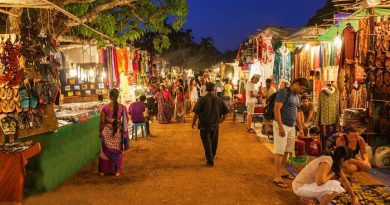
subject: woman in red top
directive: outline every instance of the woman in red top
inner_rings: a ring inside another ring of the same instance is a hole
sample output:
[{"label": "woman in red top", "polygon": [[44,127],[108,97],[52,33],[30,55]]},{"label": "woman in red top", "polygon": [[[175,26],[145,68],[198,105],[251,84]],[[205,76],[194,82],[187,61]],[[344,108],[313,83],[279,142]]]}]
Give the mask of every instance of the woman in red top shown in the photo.
[{"label": "woman in red top", "polygon": [[170,93],[168,89],[163,85],[161,85],[161,87],[154,96],[158,104],[158,113],[157,118],[159,122],[159,123],[163,124],[170,123],[172,118],[173,111],[172,98]]},{"label": "woman in red top", "polygon": [[180,79],[176,81],[177,91],[176,89],[175,107],[175,115],[177,122],[184,122],[185,124],[185,110],[186,112],[185,105],[184,84],[182,79]]}]

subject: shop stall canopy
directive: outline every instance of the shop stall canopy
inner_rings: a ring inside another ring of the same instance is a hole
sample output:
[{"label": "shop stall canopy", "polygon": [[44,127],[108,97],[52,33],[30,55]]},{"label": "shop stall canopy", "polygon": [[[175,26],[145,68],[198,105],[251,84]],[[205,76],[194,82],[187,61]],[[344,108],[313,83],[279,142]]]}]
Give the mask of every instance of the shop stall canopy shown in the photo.
[{"label": "shop stall canopy", "polygon": [[318,36],[323,35],[326,31],[326,29],[319,27],[315,26],[312,26],[308,27],[304,27],[293,33],[289,36],[283,39],[284,42],[287,43],[305,43],[309,41],[316,40]]},{"label": "shop stall canopy", "polygon": [[[319,36],[316,40],[323,41],[333,41],[336,37],[337,35],[341,34],[348,23],[351,24],[357,31],[359,28],[359,19],[362,18],[366,18],[371,16],[370,13],[370,9],[366,8],[352,14],[347,18],[343,20],[341,20],[339,24],[330,26],[324,34]],[[390,15],[390,7],[388,8],[373,8],[374,12],[372,16],[381,16]]]},{"label": "shop stall canopy", "polygon": [[298,29],[292,28],[288,28],[272,26],[267,26],[264,28],[256,30],[258,31],[252,36],[257,36],[266,31],[269,31],[272,35],[273,39],[282,39],[290,35],[296,31]]}]

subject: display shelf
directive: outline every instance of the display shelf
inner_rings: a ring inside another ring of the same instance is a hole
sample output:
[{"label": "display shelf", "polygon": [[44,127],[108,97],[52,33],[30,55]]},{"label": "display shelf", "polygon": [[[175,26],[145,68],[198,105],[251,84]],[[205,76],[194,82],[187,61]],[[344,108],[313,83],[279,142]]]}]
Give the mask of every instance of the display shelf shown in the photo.
[{"label": "display shelf", "polygon": [[21,130],[18,131],[18,137],[19,139],[28,137],[48,132],[53,132],[57,130],[58,129],[58,125],[53,105],[42,105],[39,107],[42,111],[42,126],[38,128],[33,128]]},{"label": "display shelf", "polygon": [[65,97],[63,99],[63,103],[72,103],[83,102],[98,101],[98,95],[94,95],[90,96],[83,97],[79,96]]}]

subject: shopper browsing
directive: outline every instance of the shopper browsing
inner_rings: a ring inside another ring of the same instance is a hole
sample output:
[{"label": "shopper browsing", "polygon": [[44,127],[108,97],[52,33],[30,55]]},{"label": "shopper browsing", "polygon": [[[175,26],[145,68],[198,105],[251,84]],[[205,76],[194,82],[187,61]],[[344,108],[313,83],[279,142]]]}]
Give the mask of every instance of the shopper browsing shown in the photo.
[{"label": "shopper browsing", "polygon": [[279,186],[283,188],[287,188],[287,184],[282,181],[282,176],[285,178],[293,178],[287,174],[282,174],[282,169],[287,159],[289,153],[293,152],[295,148],[295,123],[296,121],[302,132],[300,118],[297,118],[297,111],[299,104],[299,100],[298,95],[304,93],[309,87],[309,81],[305,78],[298,78],[294,80],[289,88],[282,89],[276,94],[276,98],[274,107],[274,111],[275,119],[273,123],[275,162],[275,176],[274,183]]},{"label": "shopper browsing", "polygon": [[[360,171],[369,172],[371,168],[371,166],[368,158],[368,154],[366,148],[366,144],[364,140],[359,134],[356,128],[357,127],[350,126],[345,129],[346,135],[342,135],[337,138],[336,142],[336,146],[348,146],[352,151],[352,158],[347,161],[343,165],[343,171],[348,175],[352,177],[353,173]],[[356,156],[359,154],[360,152],[360,156]]]},{"label": "shopper browsing", "polygon": [[252,76],[251,80],[247,83],[246,90],[246,96],[247,116],[247,131],[250,133],[256,133],[254,129],[251,127],[252,123],[253,113],[254,115],[255,106],[257,102],[257,98],[261,97],[262,95],[257,93],[256,86],[260,79],[260,75],[258,74],[256,74]]},{"label": "shopper browsing", "polygon": [[360,204],[358,199],[352,190],[351,186],[341,168],[352,156],[352,151],[346,146],[341,146],[337,148],[327,156],[321,156],[315,159],[305,166],[292,183],[292,187],[295,194],[300,197],[309,204],[314,204],[314,198],[320,198],[320,205],[327,205],[337,196],[345,191],[344,187],[349,194],[354,205],[358,205]]},{"label": "shopper browsing", "polygon": [[98,170],[95,172],[100,175],[113,174],[118,177],[123,167],[123,163],[124,151],[129,149],[128,133],[127,128],[127,112],[126,107],[118,102],[119,92],[117,89],[111,89],[109,92],[109,96],[110,102],[102,107],[100,118],[100,125],[99,127],[101,143],[101,150],[99,156],[99,161]]}]

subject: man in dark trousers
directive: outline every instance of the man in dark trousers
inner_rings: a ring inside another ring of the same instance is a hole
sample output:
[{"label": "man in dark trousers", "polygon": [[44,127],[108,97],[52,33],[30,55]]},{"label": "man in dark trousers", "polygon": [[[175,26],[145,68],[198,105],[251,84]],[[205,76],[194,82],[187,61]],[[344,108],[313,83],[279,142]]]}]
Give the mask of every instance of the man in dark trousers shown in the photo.
[{"label": "man in dark trousers", "polygon": [[225,120],[228,113],[228,108],[221,98],[217,97],[214,91],[215,83],[207,83],[206,88],[207,94],[199,99],[193,111],[195,114],[193,119],[192,128],[196,126],[197,119],[198,121],[198,127],[204,148],[207,161],[207,167],[214,167],[214,159],[216,155],[217,148],[218,142],[219,124]]}]

